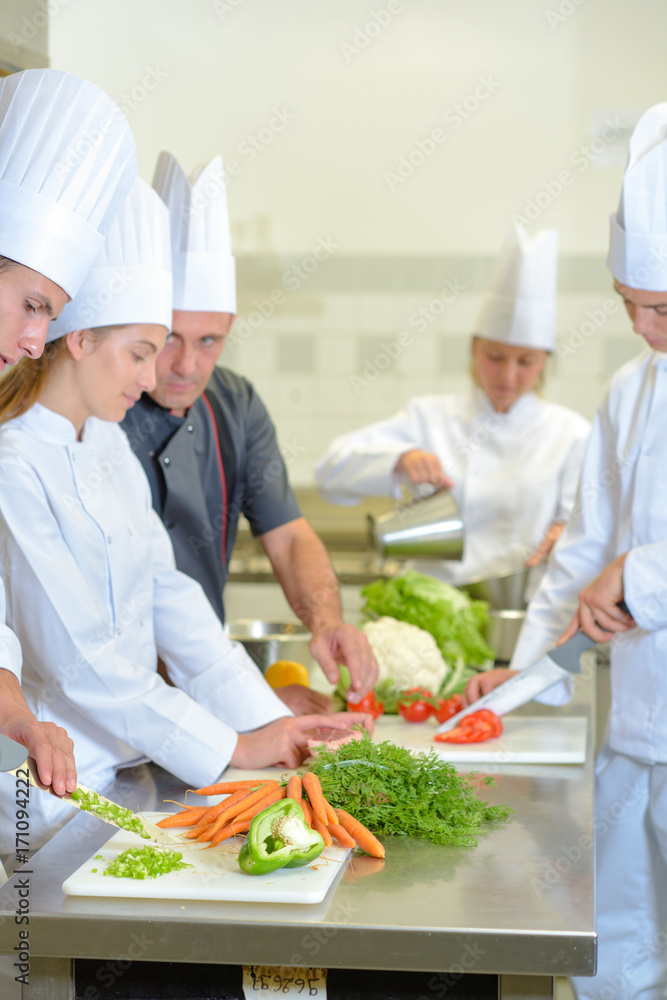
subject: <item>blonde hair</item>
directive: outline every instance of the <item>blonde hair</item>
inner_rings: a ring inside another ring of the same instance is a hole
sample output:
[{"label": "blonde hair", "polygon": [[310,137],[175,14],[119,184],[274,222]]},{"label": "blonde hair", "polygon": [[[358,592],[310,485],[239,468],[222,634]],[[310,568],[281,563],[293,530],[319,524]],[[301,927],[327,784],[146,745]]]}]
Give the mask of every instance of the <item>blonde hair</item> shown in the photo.
[{"label": "blonde hair", "polygon": [[[544,392],[544,387],[547,374],[547,366],[550,370],[552,366],[553,351],[545,351],[546,356],[545,360],[545,364],[538,376],[533,390],[538,396],[542,396]],[[477,387],[481,388],[481,384],[478,377],[476,361],[474,353],[474,347],[477,340],[486,339],[477,334],[471,334],[471,345],[469,374],[472,380]]]},{"label": "blonde hair", "polygon": [[[69,355],[66,334],[45,345],[44,353],[38,358],[25,357],[0,378],[0,425],[24,414],[37,402],[44,389],[47,379],[55,364],[59,363],[64,356]],[[116,326],[108,326],[87,330],[96,340],[127,324]]]}]

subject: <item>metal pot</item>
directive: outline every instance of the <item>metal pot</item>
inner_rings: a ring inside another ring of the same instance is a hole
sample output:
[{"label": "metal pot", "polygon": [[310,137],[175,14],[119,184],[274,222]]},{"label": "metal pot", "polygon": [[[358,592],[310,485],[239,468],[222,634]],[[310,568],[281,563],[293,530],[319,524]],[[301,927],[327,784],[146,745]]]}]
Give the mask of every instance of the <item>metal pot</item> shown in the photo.
[{"label": "metal pot", "polygon": [[510,662],[526,614],[525,610],[490,610],[489,619],[485,628],[485,637],[490,646],[496,651],[496,661]]},{"label": "metal pot", "polygon": [[531,569],[523,568],[512,573],[488,579],[478,579],[459,585],[459,589],[464,590],[473,598],[487,601],[492,610],[525,610],[527,603],[525,599],[525,592]]},{"label": "metal pot", "polygon": [[441,489],[426,497],[412,499],[379,516],[368,515],[372,543],[382,557],[407,558],[430,558],[440,560],[461,560],[463,556],[464,529],[458,506],[449,490]]},{"label": "metal pot", "polygon": [[263,674],[269,666],[278,660],[292,660],[310,666],[312,659],[308,646],[312,636],[307,627],[300,622],[269,622],[260,620],[243,619],[227,622],[224,627],[229,638],[240,642]]}]

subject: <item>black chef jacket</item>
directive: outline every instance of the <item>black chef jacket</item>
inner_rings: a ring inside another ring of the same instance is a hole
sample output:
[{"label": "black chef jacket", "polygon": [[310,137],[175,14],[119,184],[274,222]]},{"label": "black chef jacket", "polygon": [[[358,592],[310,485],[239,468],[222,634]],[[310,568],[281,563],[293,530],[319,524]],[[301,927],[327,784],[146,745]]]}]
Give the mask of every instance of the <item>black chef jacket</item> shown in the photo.
[{"label": "black chef jacket", "polygon": [[223,589],[228,576],[228,563],[235,542],[240,514],[245,514],[255,537],[302,516],[288,481],[286,468],[278,447],[275,429],[266,409],[250,382],[225,368],[216,368],[205,392],[182,419],[159,405],[146,394],[130,409],[121,425],[149,478],[154,507],[170,533],[178,568],[200,582],[220,619],[224,622]]}]

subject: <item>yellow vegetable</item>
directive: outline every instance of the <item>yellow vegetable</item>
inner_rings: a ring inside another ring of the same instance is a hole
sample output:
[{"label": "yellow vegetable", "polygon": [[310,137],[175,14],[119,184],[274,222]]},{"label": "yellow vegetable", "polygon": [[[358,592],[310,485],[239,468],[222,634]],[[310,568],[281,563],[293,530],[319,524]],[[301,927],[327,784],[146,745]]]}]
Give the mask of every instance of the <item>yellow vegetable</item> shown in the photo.
[{"label": "yellow vegetable", "polygon": [[308,669],[302,664],[294,661],[284,660],[279,660],[268,667],[264,675],[267,682],[271,688],[277,688],[286,686],[295,683],[300,684],[306,687],[310,687]]}]

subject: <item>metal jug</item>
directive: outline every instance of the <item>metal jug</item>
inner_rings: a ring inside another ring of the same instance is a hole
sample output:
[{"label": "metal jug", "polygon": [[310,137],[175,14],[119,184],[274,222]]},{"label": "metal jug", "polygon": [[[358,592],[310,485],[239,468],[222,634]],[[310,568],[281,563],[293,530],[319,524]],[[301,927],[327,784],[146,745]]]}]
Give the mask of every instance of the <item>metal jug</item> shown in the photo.
[{"label": "metal jug", "polygon": [[372,543],[382,557],[413,558],[460,561],[463,555],[464,529],[458,506],[449,490],[440,489],[425,498],[418,497],[396,506],[391,510],[379,516],[368,515]]}]

